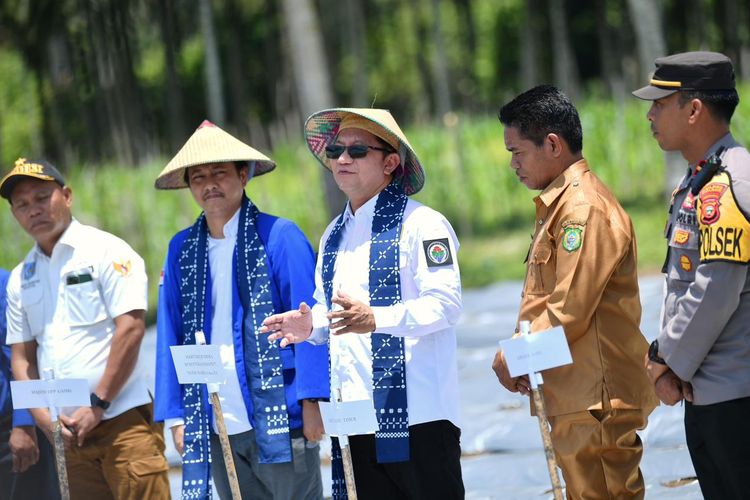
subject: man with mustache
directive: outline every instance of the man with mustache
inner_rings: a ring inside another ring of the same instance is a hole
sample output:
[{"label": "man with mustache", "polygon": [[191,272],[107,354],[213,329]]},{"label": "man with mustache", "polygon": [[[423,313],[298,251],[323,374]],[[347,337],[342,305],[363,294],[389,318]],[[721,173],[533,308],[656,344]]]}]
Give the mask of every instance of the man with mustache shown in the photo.
[{"label": "man with mustache", "polygon": [[177,233],[170,242],[163,270],[159,296],[156,385],[156,419],[166,421],[183,460],[183,497],[204,498],[211,495],[211,475],[221,498],[232,498],[216,425],[207,402],[206,385],[179,386],[169,347],[173,345],[194,344],[196,331],[204,331],[208,343],[219,345],[227,382],[218,390],[243,499],[310,500],[323,499],[318,447],[323,431],[317,400],[329,396],[327,348],[308,345],[280,349],[258,331],[265,317],[285,311],[313,297],[315,263],[312,248],[299,228],[291,222],[259,211],[244,192],[248,180],[275,169],[274,161],[205,120],[159,175],[154,186],[158,189],[189,188],[202,212],[193,226]]},{"label": "man with mustache", "polygon": [[750,474],[750,433],[747,426],[750,404],[750,260],[750,156],[748,150],[736,142],[730,131],[730,121],[739,102],[732,63],[725,55],[712,52],[688,52],[655,59],[656,69],[650,84],[632,93],[637,97],[652,102],[647,115],[655,139],[664,151],[680,151],[688,165],[687,173],[673,192],[665,234],[669,247],[664,267],[666,284],[660,333],[649,349],[647,368],[661,401],[670,405],[685,399],[685,429],[688,446],[704,498],[709,499],[747,499],[747,479]]},{"label": "man with mustache", "polygon": [[[556,88],[544,85],[526,91],[501,108],[499,118],[504,127],[505,146],[511,154],[510,165],[525,186],[542,192],[534,199],[536,206],[535,228],[527,259],[527,272],[522,294],[518,321],[531,321],[531,333],[562,325],[574,363],[544,371],[544,394],[554,450],[565,481],[568,498],[644,498],[645,486],[639,467],[643,446],[636,431],[645,427],[647,418],[657,403],[642,363],[648,345],[639,328],[641,312],[637,275],[635,234],[630,219],[608,188],[594,175],[582,154],[583,138],[578,112],[568,97]],[[510,377],[502,352],[498,352],[493,363],[493,368],[501,384],[511,392],[531,393],[528,376]]]},{"label": "man with mustache", "polygon": [[[154,425],[152,403],[147,383],[138,367],[138,355],[144,332],[144,317],[147,304],[147,278],[143,260],[127,243],[113,235],[79,222],[71,216],[73,193],[58,170],[47,161],[19,158],[11,172],[0,181],[0,195],[10,202],[11,212],[24,230],[36,241],[22,263],[12,271],[7,288],[7,342],[11,344],[13,376],[18,380],[41,379],[47,369],[53,370],[55,378],[81,378],[89,381],[91,405],[68,410],[60,414],[71,498],[164,499],[170,496],[161,425]],[[30,412],[38,426],[52,443],[53,428],[48,409],[36,407]]]}]

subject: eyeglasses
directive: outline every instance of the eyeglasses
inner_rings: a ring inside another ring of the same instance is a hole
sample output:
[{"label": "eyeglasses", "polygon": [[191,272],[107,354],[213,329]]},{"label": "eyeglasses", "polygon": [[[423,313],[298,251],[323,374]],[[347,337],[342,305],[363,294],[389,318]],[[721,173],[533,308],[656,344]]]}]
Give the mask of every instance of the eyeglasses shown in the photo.
[{"label": "eyeglasses", "polygon": [[368,153],[370,149],[387,152],[393,152],[391,149],[371,146],[363,144],[355,144],[347,146],[336,144],[330,144],[325,147],[325,153],[327,158],[332,159],[338,159],[346,150],[352,159],[357,159],[365,157]]}]

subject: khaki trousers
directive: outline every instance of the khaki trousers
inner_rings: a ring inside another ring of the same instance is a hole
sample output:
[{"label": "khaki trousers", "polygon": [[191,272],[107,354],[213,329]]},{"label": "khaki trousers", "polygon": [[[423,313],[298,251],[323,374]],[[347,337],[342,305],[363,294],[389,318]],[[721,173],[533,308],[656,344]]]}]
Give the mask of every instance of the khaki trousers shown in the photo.
[{"label": "khaki trousers", "polygon": [[170,499],[170,490],[168,476],[168,464],[164,455],[163,424],[153,424],[153,406],[149,404],[134,408],[114,418],[103,421],[92,431],[85,441],[83,447],[74,447],[66,452],[67,470],[72,500],[84,500],[88,499],[105,500],[113,499],[120,500]]},{"label": "khaki trousers", "polygon": [[592,410],[550,417],[551,435],[556,457],[566,484],[567,499],[590,499],[594,500],[630,498],[644,499],[645,487],[639,465],[643,450],[641,441],[636,431],[645,427],[649,410],[635,410],[609,409],[607,410]]}]

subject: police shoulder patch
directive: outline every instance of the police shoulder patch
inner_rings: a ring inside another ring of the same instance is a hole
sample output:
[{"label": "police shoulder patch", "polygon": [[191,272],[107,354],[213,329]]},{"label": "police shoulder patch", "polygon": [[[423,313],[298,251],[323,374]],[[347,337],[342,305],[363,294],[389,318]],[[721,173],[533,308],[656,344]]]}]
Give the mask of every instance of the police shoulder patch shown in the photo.
[{"label": "police shoulder patch", "polygon": [[711,182],[702,188],[697,199],[697,208],[700,233],[700,262],[721,261],[744,263],[750,262],[750,222],[738,206],[731,188],[731,180],[727,172],[722,172],[713,178]]},{"label": "police shoulder patch", "polygon": [[451,265],[453,264],[453,258],[451,252],[448,238],[439,238],[441,239],[423,240],[423,246],[428,267],[435,267]]}]

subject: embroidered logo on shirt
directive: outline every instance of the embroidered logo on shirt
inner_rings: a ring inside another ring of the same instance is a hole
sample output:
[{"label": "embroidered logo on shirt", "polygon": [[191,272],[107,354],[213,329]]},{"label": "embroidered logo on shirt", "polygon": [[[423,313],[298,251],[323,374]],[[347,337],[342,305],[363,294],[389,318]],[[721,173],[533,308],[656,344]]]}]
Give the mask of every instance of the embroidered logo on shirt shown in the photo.
[{"label": "embroidered logo on shirt", "polygon": [[720,214],[719,206],[720,207],[719,200],[726,190],[728,186],[718,183],[711,183],[704,187],[700,193],[701,209],[700,220],[703,224],[710,225],[719,220]]},{"label": "embroidered logo on shirt", "polygon": [[25,281],[30,279],[34,276],[36,269],[36,261],[30,262],[24,264],[22,272],[22,279]]},{"label": "embroidered logo on shirt", "polygon": [[113,268],[120,276],[125,277],[129,276],[130,272],[132,268],[131,260],[129,260],[125,262],[113,262]]},{"label": "embroidered logo on shirt", "polygon": [[579,227],[567,227],[564,231],[563,237],[562,244],[563,249],[570,253],[577,250],[581,247],[582,243],[582,229]]},{"label": "embroidered logo on shirt", "polygon": [[688,242],[690,234],[688,231],[680,229],[679,229],[675,231],[675,235],[674,240],[675,244],[683,245]]},{"label": "embroidered logo on shirt", "polygon": [[694,208],[695,201],[694,196],[692,192],[688,192],[688,193],[684,201],[683,200],[682,208],[686,210],[690,210]]},{"label": "embroidered logo on shirt", "polygon": [[683,270],[687,272],[691,271],[693,266],[691,261],[690,258],[685,255],[681,255],[680,258],[680,265]]},{"label": "embroidered logo on shirt", "polygon": [[448,238],[442,238],[440,239],[436,239],[423,241],[423,245],[428,267],[433,267],[444,266],[453,264],[453,260],[449,245]]}]

